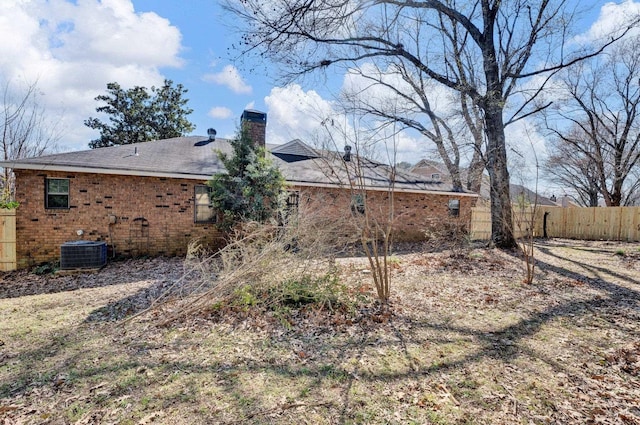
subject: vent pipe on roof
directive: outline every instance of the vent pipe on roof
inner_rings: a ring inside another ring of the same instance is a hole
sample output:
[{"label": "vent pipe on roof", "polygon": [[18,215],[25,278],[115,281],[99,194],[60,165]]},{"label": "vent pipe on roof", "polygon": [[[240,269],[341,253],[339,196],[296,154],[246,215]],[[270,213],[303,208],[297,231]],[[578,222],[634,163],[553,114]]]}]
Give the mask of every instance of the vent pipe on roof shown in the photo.
[{"label": "vent pipe on roof", "polygon": [[351,146],[347,145],[344,147],[344,151],[343,160],[346,162],[350,162],[351,158]]},{"label": "vent pipe on roof", "polygon": [[218,132],[214,129],[213,128],[209,128],[207,131],[209,141],[215,141],[217,133]]}]

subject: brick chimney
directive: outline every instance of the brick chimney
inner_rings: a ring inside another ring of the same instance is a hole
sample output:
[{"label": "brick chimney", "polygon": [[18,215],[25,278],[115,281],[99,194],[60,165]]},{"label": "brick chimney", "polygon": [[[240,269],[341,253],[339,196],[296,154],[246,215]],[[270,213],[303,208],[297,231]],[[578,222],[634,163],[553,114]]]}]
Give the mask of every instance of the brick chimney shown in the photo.
[{"label": "brick chimney", "polygon": [[247,132],[255,147],[260,148],[265,148],[266,136],[266,123],[267,117],[266,113],[254,110],[246,110],[242,112],[241,121],[241,126],[242,130]]}]

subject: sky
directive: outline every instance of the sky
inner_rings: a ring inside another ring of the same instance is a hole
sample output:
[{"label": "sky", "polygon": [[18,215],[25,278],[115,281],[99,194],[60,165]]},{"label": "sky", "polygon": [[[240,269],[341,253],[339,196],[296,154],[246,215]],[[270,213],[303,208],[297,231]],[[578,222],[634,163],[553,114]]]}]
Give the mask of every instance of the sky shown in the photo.
[{"label": "sky", "polygon": [[[219,137],[233,137],[242,111],[248,108],[267,112],[267,142],[279,144],[297,138],[304,140],[320,126],[318,117],[330,114],[334,109],[333,97],[347,80],[346,75],[332,74],[326,82],[309,80],[307,84],[278,85],[276,75],[270,75],[268,63],[239,63],[233,44],[240,37],[233,27],[234,17],[227,15],[215,0],[0,0],[0,81],[15,90],[37,81],[41,103],[50,119],[55,121],[63,132],[59,144],[62,151],[87,149],[89,141],[98,137],[98,133],[82,124],[88,117],[97,116],[95,97],[106,92],[106,83],[117,82],[125,88],[137,85],[148,87],[161,85],[165,77],[188,88],[189,105],[194,111],[188,118],[197,126],[193,134],[206,135],[208,127],[216,129]],[[583,37],[616,24],[621,13],[640,9],[640,3],[629,0],[618,4],[598,1],[580,3],[588,10],[580,24]],[[433,157],[433,148],[424,138],[408,133],[400,137],[399,159],[413,163],[424,157]],[[537,152],[544,156],[545,141],[530,124],[523,122],[510,128],[508,137],[520,139],[525,132]]]}]

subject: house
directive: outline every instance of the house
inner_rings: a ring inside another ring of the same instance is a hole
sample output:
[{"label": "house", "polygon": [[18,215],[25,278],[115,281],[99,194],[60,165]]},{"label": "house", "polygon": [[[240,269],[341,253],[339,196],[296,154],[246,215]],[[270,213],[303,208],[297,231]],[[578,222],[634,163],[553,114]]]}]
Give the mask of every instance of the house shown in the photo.
[{"label": "house", "polygon": [[[197,239],[213,247],[224,244],[224,236],[216,227],[217,214],[210,205],[207,181],[213,174],[226,172],[216,152],[231,152],[229,141],[215,138],[215,131],[209,131],[209,137],[191,136],[1,162],[0,166],[12,169],[16,178],[16,199],[20,204],[16,214],[17,266],[21,268],[59,259],[61,245],[70,241],[106,241],[110,255],[138,256],[143,255],[184,255],[190,240]],[[360,173],[350,166],[349,156],[314,149],[298,139],[278,146],[266,145],[268,153],[284,174],[292,203],[331,214],[338,211],[347,211],[354,202],[354,193],[347,188],[356,180],[364,185],[369,205],[389,198],[390,167],[360,157]],[[452,192],[443,182],[435,182],[407,172],[398,172],[395,176],[394,207],[397,215],[396,230],[399,239],[414,240],[423,237],[426,226],[451,218],[468,224],[472,205],[478,197],[474,194]],[[266,114],[256,111],[243,111],[241,121],[256,144],[265,144]]]},{"label": "house", "polygon": [[[440,181],[446,185],[450,185],[452,181],[449,173],[444,164],[436,161],[426,159],[422,159],[408,170],[413,173],[435,181]],[[513,204],[524,203],[530,205],[535,202],[541,206],[563,206],[563,204],[552,199],[538,194],[522,185],[511,183],[509,188],[510,192],[510,196]],[[483,173],[479,194],[479,203],[483,203],[488,205],[490,198],[490,187],[489,176]],[[461,168],[460,172],[463,183],[467,177],[468,170],[465,168]]]}]

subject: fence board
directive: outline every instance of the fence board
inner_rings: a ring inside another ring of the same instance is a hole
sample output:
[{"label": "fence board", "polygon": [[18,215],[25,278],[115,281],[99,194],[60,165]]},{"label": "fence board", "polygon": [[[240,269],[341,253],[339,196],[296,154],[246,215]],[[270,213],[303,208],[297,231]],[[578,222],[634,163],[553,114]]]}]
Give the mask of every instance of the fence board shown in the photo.
[{"label": "fence board", "polygon": [[[640,207],[591,207],[587,208],[573,207],[568,208],[539,206],[537,208],[534,229],[534,236],[542,236],[544,231],[544,216],[546,215],[547,237],[555,237],[579,239],[628,241],[640,241]],[[485,207],[475,207],[472,211],[471,234],[472,239],[489,239],[491,234],[490,210]],[[514,213],[514,230],[519,238],[523,229],[519,232],[517,224],[518,214],[517,209]],[[525,215],[524,224],[529,222]]]},{"label": "fence board", "polygon": [[7,271],[16,270],[16,223],[15,210],[6,210],[0,209],[0,271]]},{"label": "fence board", "polygon": [[[490,239],[492,229],[490,208],[486,207],[474,207],[472,210],[472,215],[470,229],[470,236],[472,240],[486,240]],[[529,233],[531,222],[531,215],[533,212],[533,208],[513,208],[512,217],[514,225],[514,231],[517,237],[519,238]],[[534,221],[533,231],[536,236],[539,232],[537,225],[537,221]]]},{"label": "fence board", "polygon": [[470,236],[472,240],[487,240],[491,238],[491,213],[489,208],[483,207],[474,207],[472,209],[470,229]]}]

